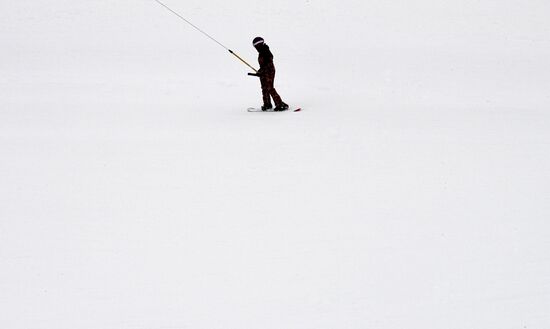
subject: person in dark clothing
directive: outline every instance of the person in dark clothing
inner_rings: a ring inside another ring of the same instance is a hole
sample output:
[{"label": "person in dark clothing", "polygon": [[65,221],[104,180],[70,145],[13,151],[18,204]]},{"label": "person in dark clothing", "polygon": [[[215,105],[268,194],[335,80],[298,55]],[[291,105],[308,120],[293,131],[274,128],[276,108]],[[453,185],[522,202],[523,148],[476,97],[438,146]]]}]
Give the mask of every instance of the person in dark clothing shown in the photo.
[{"label": "person in dark clothing", "polygon": [[253,45],[259,53],[258,60],[260,68],[255,75],[260,78],[263,100],[263,105],[261,108],[264,112],[272,108],[271,97],[275,104],[274,111],[283,111],[288,109],[288,105],[284,103],[274,87],[275,69],[273,61],[273,55],[270,50],[269,47],[261,37],[256,37],[253,41]]}]

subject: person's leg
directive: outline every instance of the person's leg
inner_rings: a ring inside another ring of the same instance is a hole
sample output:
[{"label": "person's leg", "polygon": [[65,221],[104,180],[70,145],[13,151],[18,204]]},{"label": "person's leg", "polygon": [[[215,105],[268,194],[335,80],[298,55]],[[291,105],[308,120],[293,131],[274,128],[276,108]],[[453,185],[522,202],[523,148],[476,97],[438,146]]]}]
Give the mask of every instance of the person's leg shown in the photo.
[{"label": "person's leg", "polygon": [[261,77],[260,79],[262,92],[263,100],[263,106],[268,109],[272,108],[272,106],[270,96],[270,85],[268,80],[267,77]]},{"label": "person's leg", "polygon": [[274,71],[273,73],[266,76],[266,83],[268,84],[267,88],[268,88],[269,95],[272,97],[276,107],[282,105],[283,103],[281,98],[274,87],[274,83],[275,73]]}]

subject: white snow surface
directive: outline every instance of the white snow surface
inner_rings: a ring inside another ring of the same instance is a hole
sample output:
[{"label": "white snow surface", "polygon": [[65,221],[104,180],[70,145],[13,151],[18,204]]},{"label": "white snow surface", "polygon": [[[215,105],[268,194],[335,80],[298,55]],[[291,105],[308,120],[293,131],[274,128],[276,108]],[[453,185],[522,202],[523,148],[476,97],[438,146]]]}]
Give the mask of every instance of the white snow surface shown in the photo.
[{"label": "white snow surface", "polygon": [[260,34],[272,48],[277,69],[276,87],[287,103],[304,108],[303,112],[248,113],[245,108],[262,104],[259,83],[235,57],[151,0],[35,0],[0,2],[0,329],[173,329],[256,328],[499,329],[549,329],[550,319],[550,2],[546,0],[465,0],[461,1],[399,0],[163,1],[257,67],[251,40]]}]

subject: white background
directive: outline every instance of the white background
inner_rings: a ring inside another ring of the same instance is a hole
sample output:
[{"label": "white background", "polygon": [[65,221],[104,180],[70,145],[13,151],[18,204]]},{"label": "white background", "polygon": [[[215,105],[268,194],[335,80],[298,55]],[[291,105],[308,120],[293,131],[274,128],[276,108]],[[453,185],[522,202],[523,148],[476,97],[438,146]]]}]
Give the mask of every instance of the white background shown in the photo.
[{"label": "white background", "polygon": [[148,329],[279,328],[409,328],[550,329],[550,2],[539,0],[464,1],[406,0],[164,1],[254,65],[257,57],[250,40],[263,35],[274,53],[277,70],[276,87],[287,103],[304,108],[303,112],[247,113],[246,107],[262,105],[259,82],[229,53],[151,0],[84,0],[0,1],[0,327],[5,329],[64,328]]}]

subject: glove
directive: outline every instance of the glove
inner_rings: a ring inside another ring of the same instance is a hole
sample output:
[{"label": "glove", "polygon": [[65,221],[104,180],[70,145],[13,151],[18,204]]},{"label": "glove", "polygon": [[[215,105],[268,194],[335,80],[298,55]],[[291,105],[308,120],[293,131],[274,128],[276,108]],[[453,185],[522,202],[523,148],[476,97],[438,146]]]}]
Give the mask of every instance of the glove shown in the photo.
[{"label": "glove", "polygon": [[259,77],[261,76],[257,73],[248,73],[249,76],[254,76]]}]

